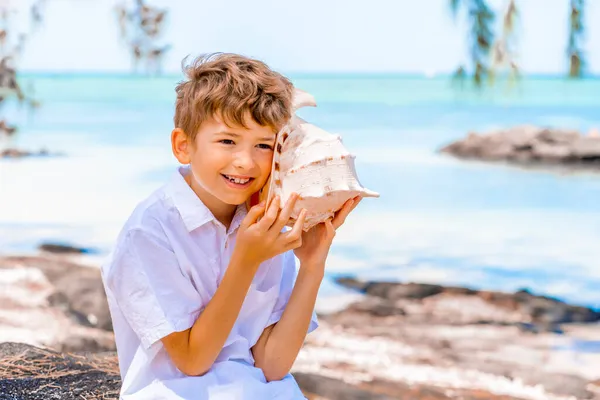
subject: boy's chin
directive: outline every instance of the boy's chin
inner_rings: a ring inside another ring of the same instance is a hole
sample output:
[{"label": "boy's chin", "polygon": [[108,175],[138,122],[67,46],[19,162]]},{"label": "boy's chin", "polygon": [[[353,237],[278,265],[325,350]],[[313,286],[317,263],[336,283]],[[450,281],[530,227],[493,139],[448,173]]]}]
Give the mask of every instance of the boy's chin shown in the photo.
[{"label": "boy's chin", "polygon": [[221,201],[226,204],[234,206],[238,206],[240,205],[248,202],[250,198],[250,196],[245,196],[241,195],[233,196],[229,195],[231,196],[224,196],[220,198]]}]

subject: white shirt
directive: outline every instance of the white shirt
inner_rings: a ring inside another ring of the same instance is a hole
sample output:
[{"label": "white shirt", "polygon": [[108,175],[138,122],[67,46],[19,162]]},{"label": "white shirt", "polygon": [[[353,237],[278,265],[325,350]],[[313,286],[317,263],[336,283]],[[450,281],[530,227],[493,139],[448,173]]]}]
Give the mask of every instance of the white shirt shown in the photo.
[{"label": "white shirt", "polygon": [[[305,399],[293,377],[288,374],[283,380],[267,382],[261,370],[255,367],[251,349],[265,328],[279,320],[290,296],[297,273],[293,252],[284,253],[261,264],[254,278],[234,326],[212,368],[204,376],[188,376],[179,371],[172,362],[160,339],[172,333],[190,328],[215,293],[229,263],[235,243],[237,229],[246,214],[246,206],[238,206],[229,231],[218,221],[187,184],[182,175],[189,173],[189,168],[183,167],[176,173],[171,181],[138,205],[126,223],[108,260],[102,267],[102,275],[113,323],[122,380],[121,399],[183,399],[204,400]],[[314,311],[309,333],[318,326]]]}]

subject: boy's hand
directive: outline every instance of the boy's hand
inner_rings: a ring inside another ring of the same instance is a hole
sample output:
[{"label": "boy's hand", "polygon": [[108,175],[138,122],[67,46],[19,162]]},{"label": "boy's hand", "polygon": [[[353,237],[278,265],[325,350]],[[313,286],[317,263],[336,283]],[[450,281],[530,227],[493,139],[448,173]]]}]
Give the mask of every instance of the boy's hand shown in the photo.
[{"label": "boy's hand", "polygon": [[[295,204],[298,198],[298,194],[293,194],[289,199],[283,209],[279,210],[280,201],[279,196],[275,197],[266,211],[264,202],[251,208],[241,224],[237,236],[235,251],[247,261],[256,267],[264,261],[284,252],[297,248],[302,244],[302,229],[307,211],[303,209],[291,230],[282,233],[282,230],[289,220]],[[264,213],[260,221],[257,220]]]},{"label": "boy's hand", "polygon": [[314,269],[321,272],[324,270],[325,262],[335,235],[335,230],[341,226],[349,214],[360,202],[362,198],[358,196],[347,201],[341,209],[337,212],[333,218],[326,221],[315,226],[308,231],[302,233],[301,246],[294,250],[295,255],[300,260],[300,265],[304,268]]}]

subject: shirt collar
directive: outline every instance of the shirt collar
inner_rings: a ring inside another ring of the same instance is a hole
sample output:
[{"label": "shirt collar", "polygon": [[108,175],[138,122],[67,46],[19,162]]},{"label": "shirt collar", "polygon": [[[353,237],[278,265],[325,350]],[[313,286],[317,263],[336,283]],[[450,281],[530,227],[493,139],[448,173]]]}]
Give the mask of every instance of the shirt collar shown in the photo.
[{"label": "shirt collar", "polygon": [[235,213],[229,228],[229,234],[235,232],[235,231],[240,225],[243,220],[247,214],[247,207],[245,203],[237,206]]},{"label": "shirt collar", "polygon": [[[220,224],[219,222],[191,188],[184,178],[189,174],[189,166],[182,166],[176,171],[166,188],[166,192],[170,196],[184,223],[189,233],[190,232],[211,221]],[[228,233],[234,232],[240,225],[247,212],[246,204],[242,204],[237,207]]]}]

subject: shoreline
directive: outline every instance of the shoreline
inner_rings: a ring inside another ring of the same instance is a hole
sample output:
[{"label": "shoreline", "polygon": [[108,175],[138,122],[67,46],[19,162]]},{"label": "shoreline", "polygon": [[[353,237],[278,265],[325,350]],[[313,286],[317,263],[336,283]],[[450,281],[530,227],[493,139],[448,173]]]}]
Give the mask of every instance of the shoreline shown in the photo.
[{"label": "shoreline", "polygon": [[[400,283],[404,284],[433,285],[447,287],[454,287],[467,290],[478,291],[492,291],[510,293],[520,290],[530,291],[530,288],[524,286],[513,291],[497,289],[480,285],[454,285],[443,280],[422,282],[418,280],[408,279],[397,279],[393,278],[385,279],[371,278],[367,271],[359,269],[353,272],[345,272],[337,270],[326,270],[327,285],[334,287],[327,293],[321,293],[316,306],[319,313],[326,314],[341,310],[353,302],[363,298],[364,294],[352,288],[341,285],[336,281],[340,279],[371,280],[379,282],[394,284]],[[16,251],[0,252],[0,270],[2,259],[16,257],[53,257],[93,269],[98,269],[101,264],[110,255],[103,248],[72,245],[67,242],[49,240],[40,242],[22,251]],[[541,291],[533,291],[535,295],[555,299],[573,306],[589,308],[600,313],[600,302],[593,304],[569,300],[566,296],[555,295]],[[42,250],[46,247],[64,247],[66,249],[52,250]]]},{"label": "shoreline", "polygon": [[[546,400],[597,399],[595,382],[600,379],[600,315],[591,310],[527,293],[500,293],[448,286],[365,281],[346,279],[342,283],[359,291],[320,299],[319,329],[309,335],[292,371],[304,389],[322,399],[396,398],[433,399],[497,399]],[[17,341],[65,352],[105,353],[116,351],[98,268],[77,264],[73,256],[47,254],[35,256],[0,256],[0,286],[10,287],[11,291],[2,290],[4,298],[0,310],[0,343]],[[596,321],[588,323],[563,322],[578,319]]]}]

